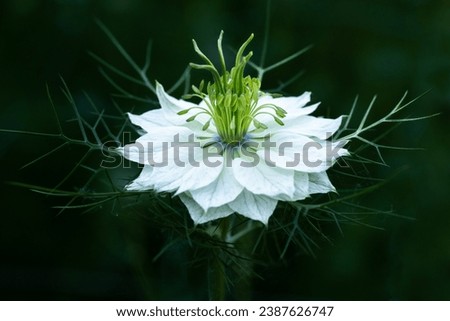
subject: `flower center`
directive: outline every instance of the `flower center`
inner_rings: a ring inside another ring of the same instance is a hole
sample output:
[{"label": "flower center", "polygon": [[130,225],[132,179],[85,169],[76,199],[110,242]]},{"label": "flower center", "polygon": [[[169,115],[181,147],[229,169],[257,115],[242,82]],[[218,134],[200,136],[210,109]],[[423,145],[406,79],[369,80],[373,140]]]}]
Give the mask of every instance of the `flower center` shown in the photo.
[{"label": "flower center", "polygon": [[253,53],[251,52],[244,56],[244,51],[253,38],[253,33],[237,52],[234,66],[228,72],[222,48],[222,44],[223,30],[218,38],[218,49],[222,73],[219,72],[214,65],[198,47],[193,39],[194,48],[197,54],[204,60],[205,64],[189,64],[192,68],[210,71],[213,77],[213,82],[208,82],[205,89],[205,82],[202,80],[199,87],[192,86],[193,94],[187,95],[187,98],[197,97],[202,99],[206,105],[206,107],[197,106],[186,109],[177,114],[183,115],[196,109],[196,113],[187,119],[188,122],[194,120],[199,114],[206,114],[211,118],[203,125],[203,130],[208,129],[212,121],[216,128],[222,142],[232,146],[241,143],[253,124],[256,130],[268,129],[266,125],[256,119],[258,115],[267,114],[273,117],[276,123],[283,125],[281,118],[285,117],[286,111],[279,107],[272,104],[268,104],[258,105],[259,97],[263,94],[260,90],[261,84],[260,79],[249,76],[244,76],[244,70]]}]

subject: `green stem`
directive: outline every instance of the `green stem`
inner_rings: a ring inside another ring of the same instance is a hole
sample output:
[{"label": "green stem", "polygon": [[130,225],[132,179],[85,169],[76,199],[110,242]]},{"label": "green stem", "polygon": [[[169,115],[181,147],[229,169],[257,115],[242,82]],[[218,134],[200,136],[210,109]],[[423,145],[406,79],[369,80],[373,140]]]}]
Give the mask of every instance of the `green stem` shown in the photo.
[{"label": "green stem", "polygon": [[225,300],[226,292],[226,275],[225,268],[223,264],[217,256],[217,253],[214,253],[214,256],[209,260],[208,265],[208,274],[209,300],[216,301],[221,301]]},{"label": "green stem", "polygon": [[[221,249],[219,248],[217,249],[212,249],[211,257],[208,262],[208,281],[209,299],[212,300],[219,301],[225,300],[226,294],[227,283],[226,276],[226,267],[221,259]],[[222,241],[226,241],[230,226],[230,218],[228,217],[221,220],[219,237]]]},{"label": "green stem", "polygon": [[[236,229],[235,217],[231,216],[221,220],[220,224],[217,228],[217,235],[220,240],[224,242],[224,246],[228,246],[228,252],[219,247],[211,249],[211,255],[208,261],[208,287],[210,300],[224,300],[231,296],[239,300],[249,300],[252,296],[252,282],[253,276],[252,272],[254,267],[251,259],[238,262],[239,258],[250,258],[255,239],[254,231],[259,227],[259,223],[249,220],[243,223],[239,223],[238,231],[231,233],[231,231]],[[233,260],[229,255],[236,255]],[[229,283],[231,277],[231,282]]]}]

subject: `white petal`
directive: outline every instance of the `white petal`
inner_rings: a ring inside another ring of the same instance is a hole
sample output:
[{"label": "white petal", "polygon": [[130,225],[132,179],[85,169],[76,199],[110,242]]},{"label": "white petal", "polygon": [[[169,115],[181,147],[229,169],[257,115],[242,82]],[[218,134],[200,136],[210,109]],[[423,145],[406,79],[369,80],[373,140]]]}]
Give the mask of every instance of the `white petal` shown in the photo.
[{"label": "white petal", "polygon": [[263,158],[257,158],[251,159],[250,157],[246,158],[241,157],[233,160],[232,166],[234,175],[237,181],[249,191],[255,194],[260,194],[272,197],[281,194],[285,194],[291,197],[294,192],[294,171],[267,165]]},{"label": "white petal", "polygon": [[308,197],[309,197],[310,192],[309,191],[309,174],[303,172],[295,171],[294,178],[294,182],[295,190],[291,198],[287,195],[279,195],[276,197],[278,200],[287,201],[295,201],[302,200]]},{"label": "white petal", "polygon": [[153,171],[153,167],[151,166],[144,166],[139,176],[132,182],[126,186],[125,187],[127,190],[144,191],[148,190],[153,189],[153,185],[150,178]]},{"label": "white petal", "polygon": [[222,171],[223,159],[218,157],[214,160],[209,161],[216,162],[221,165],[214,166],[210,166],[201,160],[203,159],[198,158],[198,166],[193,166],[184,174],[180,185],[177,191],[177,194],[190,190],[195,190],[209,185],[216,181],[221,173]]},{"label": "white petal", "polygon": [[209,115],[202,113],[198,114],[195,118],[195,120],[187,122],[187,119],[195,115],[202,110],[195,108],[183,115],[179,115],[178,113],[184,110],[194,107],[199,107],[208,109],[206,104],[203,100],[199,105],[186,101],[177,99],[167,94],[161,84],[157,83],[156,91],[163,116],[169,124],[184,126],[203,136],[208,135],[217,134],[213,122],[210,123],[210,127],[204,132],[202,128],[207,121],[211,119]]},{"label": "white petal", "polygon": [[208,148],[201,148],[201,144],[195,141],[193,132],[187,128],[179,126],[172,126],[170,127],[162,127],[157,130],[154,128],[148,133],[138,139],[135,143],[127,145],[117,151],[122,152],[124,157],[136,162],[147,165],[152,165],[154,169],[151,176],[151,182],[156,190],[170,192],[177,191],[180,193],[192,189],[197,189],[205,186],[213,182],[220,174],[223,163],[222,156],[207,154]]},{"label": "white petal", "polygon": [[186,148],[181,148],[177,151],[174,149],[168,151],[176,152],[176,155],[169,155],[167,162],[155,167],[151,178],[157,191],[165,191],[170,192],[175,191],[181,193],[193,189],[198,189],[208,185],[217,179],[221,172],[223,164],[223,160],[221,156],[212,157],[210,156],[205,161],[204,150],[198,146],[192,149]]},{"label": "white petal", "polygon": [[150,178],[151,182],[154,186],[154,189],[160,192],[174,192],[178,189],[182,182],[182,178],[186,171],[185,169],[177,165],[173,162],[169,162],[169,163],[160,167],[155,167]]},{"label": "white petal", "polygon": [[147,132],[152,129],[156,127],[173,126],[174,124],[168,121],[165,117],[163,110],[159,108],[160,109],[151,110],[140,115],[136,115],[131,113],[127,113],[130,120],[133,124],[142,128]]},{"label": "white petal", "polygon": [[309,193],[313,194],[316,193],[321,193],[336,192],[335,188],[330,181],[326,172],[323,172],[319,173],[312,173],[308,174],[309,178]]},{"label": "white petal", "polygon": [[202,224],[210,221],[228,216],[234,212],[228,205],[224,205],[216,208],[211,208],[206,211],[190,197],[187,193],[179,194],[181,200],[185,205],[187,207],[191,217],[195,224]]},{"label": "white petal", "polygon": [[182,115],[178,115],[178,113],[186,109],[197,105],[183,100],[179,100],[169,95],[165,92],[163,86],[157,82],[156,87],[156,92],[159,102],[164,113],[165,118],[172,123],[177,125],[181,125],[186,123],[186,119],[190,116]]},{"label": "white petal", "polygon": [[311,137],[316,137],[320,139],[326,139],[333,135],[339,128],[341,124],[342,120],[342,116],[335,119],[320,118],[311,116],[301,116],[290,119],[283,119],[284,125],[282,128],[282,130],[290,131],[296,133]]},{"label": "white petal", "polygon": [[238,183],[234,176],[232,169],[228,166],[224,166],[218,178],[210,184],[202,188],[190,191],[193,198],[205,211],[212,207],[217,207],[228,203],[234,200],[243,190],[243,186]]},{"label": "white petal", "polygon": [[276,207],[278,201],[270,197],[261,195],[256,195],[244,189],[242,193],[232,202],[228,204],[231,209],[240,214],[251,219],[259,221],[267,225],[269,219]]},{"label": "white petal", "polygon": [[[299,96],[283,97],[274,98],[269,95],[265,95],[261,97],[258,101],[258,105],[260,106],[264,104],[272,104],[282,108],[288,112],[293,111],[304,108],[306,104],[310,101],[311,94],[310,92],[306,92]],[[308,110],[308,112],[306,110],[304,111],[308,113],[312,112]]]},{"label": "white petal", "polygon": [[348,151],[342,147],[346,142],[333,142],[322,140],[313,139],[299,134],[286,131],[278,131],[270,136],[270,142],[274,145],[270,149],[267,147],[257,152],[260,157],[265,157],[267,162],[272,163],[278,167],[309,173],[318,172],[323,172],[333,165],[339,157],[347,155]]},{"label": "white petal", "polygon": [[[319,104],[315,104],[310,106],[305,106],[310,100],[311,92],[307,92],[297,97],[282,97],[274,98],[269,95],[265,95],[259,98],[258,103],[258,107],[266,104],[273,105],[283,108],[287,113],[286,117],[281,121],[285,122],[284,121],[292,118],[296,118],[303,115],[307,115],[315,111]],[[268,126],[273,126],[277,124],[274,120],[272,116],[267,114],[261,114],[256,117],[258,121],[262,122]],[[272,114],[274,114],[272,110],[266,109]],[[252,126],[250,129],[251,130],[255,129]]]},{"label": "white petal", "polygon": [[172,126],[168,127],[151,128],[148,133],[138,138],[134,143],[125,145],[124,147],[118,149],[118,151],[122,153],[124,157],[135,162],[146,165],[153,165],[156,163],[161,163],[169,158],[174,156],[169,155],[169,152],[173,150],[173,142],[178,141],[179,143],[194,142],[194,133],[188,128],[180,126]]},{"label": "white petal", "polygon": [[293,197],[293,201],[300,200],[307,198],[309,195],[309,180],[308,178],[309,174],[301,172],[296,171],[294,176],[295,190]]}]

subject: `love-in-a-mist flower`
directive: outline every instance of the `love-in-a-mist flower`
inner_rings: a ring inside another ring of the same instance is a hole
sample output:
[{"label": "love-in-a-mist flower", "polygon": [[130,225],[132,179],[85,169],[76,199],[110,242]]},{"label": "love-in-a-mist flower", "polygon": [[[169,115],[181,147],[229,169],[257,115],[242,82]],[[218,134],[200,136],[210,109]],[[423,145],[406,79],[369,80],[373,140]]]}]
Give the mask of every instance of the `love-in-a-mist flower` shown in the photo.
[{"label": "love-in-a-mist flower", "polygon": [[125,158],[143,165],[141,174],[125,188],[129,190],[167,192],[178,195],[189,211],[191,217],[197,225],[236,213],[267,224],[279,201],[300,201],[316,193],[327,193],[335,190],[325,171],[340,157],[347,154],[342,142],[328,140],[341,125],[341,117],[334,119],[319,118],[308,115],[316,110],[318,104],[306,106],[310,100],[310,93],[306,92],[297,97],[278,97],[262,91],[260,79],[244,75],[245,67],[253,53],[243,54],[253,35],[238,50],[233,67],[228,71],[222,50],[222,32],[218,42],[221,71],[202,53],[194,41],[195,49],[205,64],[190,64],[193,68],[207,70],[212,74],[214,80],[193,88],[193,94],[187,99],[199,99],[199,104],[170,97],[160,84],[156,84],[156,92],[161,108],[139,115],[129,114],[130,121],[143,130],[142,136],[133,143],[118,149]]}]

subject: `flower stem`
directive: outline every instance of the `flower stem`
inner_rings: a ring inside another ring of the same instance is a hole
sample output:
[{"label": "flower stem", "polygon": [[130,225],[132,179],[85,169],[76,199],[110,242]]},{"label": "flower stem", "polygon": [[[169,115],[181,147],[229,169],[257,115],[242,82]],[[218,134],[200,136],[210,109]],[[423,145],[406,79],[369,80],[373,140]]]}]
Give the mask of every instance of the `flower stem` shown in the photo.
[{"label": "flower stem", "polygon": [[236,217],[232,216],[221,220],[219,225],[216,230],[216,235],[226,248],[226,250],[219,246],[211,250],[208,262],[208,291],[210,300],[224,300],[234,296],[235,299],[246,300],[251,299],[251,287],[253,275],[253,263],[250,258],[254,242],[254,231],[261,225],[251,220],[244,222],[235,222]]},{"label": "flower stem", "polygon": [[220,301],[225,300],[226,292],[226,275],[225,268],[223,264],[217,255],[217,253],[214,253],[213,257],[209,260],[208,265],[208,282],[209,300],[216,301]]}]

